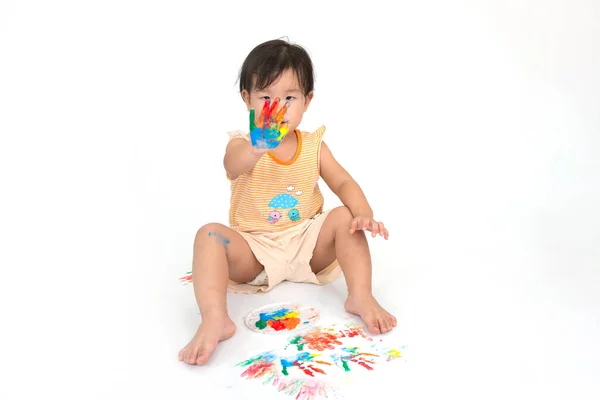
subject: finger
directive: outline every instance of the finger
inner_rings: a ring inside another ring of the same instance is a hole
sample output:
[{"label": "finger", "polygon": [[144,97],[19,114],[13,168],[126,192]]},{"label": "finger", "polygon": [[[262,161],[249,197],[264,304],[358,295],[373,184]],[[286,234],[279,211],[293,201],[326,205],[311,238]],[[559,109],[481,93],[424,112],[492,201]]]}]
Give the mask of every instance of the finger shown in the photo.
[{"label": "finger", "polygon": [[284,104],[284,105],[280,110],[278,114],[280,122],[284,118],[290,106],[290,102],[288,101],[287,100]]},{"label": "finger", "polygon": [[388,232],[387,228],[384,227],[384,239],[387,240],[388,240],[389,236],[389,232]]},{"label": "finger", "polygon": [[271,116],[274,114],[278,107],[280,102],[280,98],[278,97],[276,97],[270,108],[270,114]]},{"label": "finger", "polygon": [[266,117],[268,113],[270,106],[270,100],[266,100],[262,109],[258,121],[257,119],[256,125],[262,127],[264,130],[264,126],[268,120]]},{"label": "finger", "polygon": [[270,109],[271,102],[270,100],[266,100],[261,111],[261,113],[260,117],[264,119],[265,119]]},{"label": "finger", "polygon": [[274,118],[276,123],[279,124],[283,119],[287,110],[289,107],[289,101],[286,101],[286,102],[277,113]]},{"label": "finger", "polygon": [[356,223],[356,228],[357,232],[359,230],[363,230],[363,223],[361,218],[357,218],[355,219]]},{"label": "finger", "polygon": [[383,223],[382,222],[378,222],[377,224],[378,226],[378,232],[380,236],[384,236],[384,232],[385,228]]},{"label": "finger", "polygon": [[377,222],[373,221],[371,221],[370,224],[370,229],[372,233],[371,235],[373,238],[376,237],[379,232],[379,227]]},{"label": "finger", "polygon": [[279,129],[278,129],[280,133],[278,138],[276,139],[280,141],[287,135],[287,134],[289,130],[288,123],[290,122],[286,120],[279,126]]},{"label": "finger", "polygon": [[361,219],[361,229],[364,231],[369,229],[368,221],[364,219]]},{"label": "finger", "polygon": [[256,128],[255,119],[255,111],[253,107],[250,111],[249,119],[250,121],[250,132],[251,132]]},{"label": "finger", "polygon": [[351,223],[350,229],[350,233],[354,233],[356,230],[358,226],[358,222],[356,218],[354,218]]},{"label": "finger", "polygon": [[273,115],[279,104],[280,100],[280,99],[278,96],[271,105],[269,109],[268,108],[268,113],[265,117],[265,119],[269,125],[272,121],[271,120]]},{"label": "finger", "polygon": [[371,231],[371,237],[373,237],[377,236],[377,225],[376,225],[373,221],[369,222],[369,231]]}]

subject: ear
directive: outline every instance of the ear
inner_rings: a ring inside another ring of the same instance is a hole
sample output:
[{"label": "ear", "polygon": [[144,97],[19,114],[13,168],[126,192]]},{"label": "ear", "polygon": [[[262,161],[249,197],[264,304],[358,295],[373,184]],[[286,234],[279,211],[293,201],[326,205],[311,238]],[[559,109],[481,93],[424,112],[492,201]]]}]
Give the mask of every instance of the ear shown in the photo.
[{"label": "ear", "polygon": [[251,107],[250,99],[250,95],[248,91],[244,89],[241,94],[242,98],[245,103],[247,107],[247,111],[250,111]]},{"label": "ear", "polygon": [[305,98],[304,112],[306,112],[314,96],[314,92],[311,91]]}]

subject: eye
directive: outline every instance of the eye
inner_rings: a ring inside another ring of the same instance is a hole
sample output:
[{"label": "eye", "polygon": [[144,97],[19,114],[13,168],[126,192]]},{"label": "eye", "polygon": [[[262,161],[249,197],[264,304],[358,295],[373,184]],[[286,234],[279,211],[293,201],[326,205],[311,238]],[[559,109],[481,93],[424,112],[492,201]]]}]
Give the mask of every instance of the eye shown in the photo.
[{"label": "eye", "polygon": [[293,96],[287,96],[286,99],[286,101],[290,101],[294,99],[297,99]]},{"label": "eye", "polygon": [[260,97],[260,99],[266,101],[270,101],[270,96],[264,96]]}]

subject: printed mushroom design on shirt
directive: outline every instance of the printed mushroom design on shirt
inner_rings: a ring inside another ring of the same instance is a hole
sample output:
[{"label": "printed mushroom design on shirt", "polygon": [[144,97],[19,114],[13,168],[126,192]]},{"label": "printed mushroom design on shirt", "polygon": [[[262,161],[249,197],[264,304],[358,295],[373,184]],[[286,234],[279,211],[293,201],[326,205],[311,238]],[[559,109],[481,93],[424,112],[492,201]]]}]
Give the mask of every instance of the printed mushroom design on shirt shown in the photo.
[{"label": "printed mushroom design on shirt", "polygon": [[[270,212],[267,222],[274,224],[281,220],[283,216],[279,210],[289,210],[287,214],[291,221],[296,221],[300,220],[300,216],[299,212],[295,207],[299,205],[299,201],[294,197],[287,193],[283,193],[275,196],[269,203],[268,207],[275,209]],[[294,186],[288,186],[287,188],[290,192],[294,190]],[[302,192],[298,190],[297,194],[301,194]]]}]

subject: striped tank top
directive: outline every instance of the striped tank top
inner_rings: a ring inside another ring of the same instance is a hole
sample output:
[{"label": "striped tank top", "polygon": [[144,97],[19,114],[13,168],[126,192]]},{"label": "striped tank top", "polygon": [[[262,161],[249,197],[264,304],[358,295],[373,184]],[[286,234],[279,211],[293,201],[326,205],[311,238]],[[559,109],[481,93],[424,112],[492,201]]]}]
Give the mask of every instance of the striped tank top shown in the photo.
[{"label": "striped tank top", "polygon": [[[298,139],[297,151],[292,160],[288,162],[279,159],[270,152],[263,156],[251,170],[233,179],[227,174],[231,184],[231,194],[229,218],[229,224],[232,229],[244,232],[269,232],[282,231],[303,221],[314,217],[323,211],[324,199],[318,185],[320,174],[320,149],[325,127],[323,126],[314,132],[305,132],[295,131]],[[230,139],[241,138],[249,140],[248,134],[237,131],[229,133]]]}]

